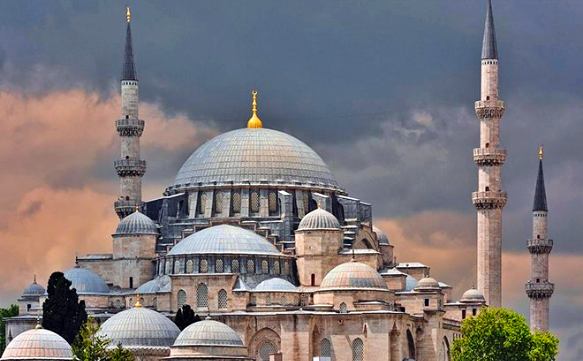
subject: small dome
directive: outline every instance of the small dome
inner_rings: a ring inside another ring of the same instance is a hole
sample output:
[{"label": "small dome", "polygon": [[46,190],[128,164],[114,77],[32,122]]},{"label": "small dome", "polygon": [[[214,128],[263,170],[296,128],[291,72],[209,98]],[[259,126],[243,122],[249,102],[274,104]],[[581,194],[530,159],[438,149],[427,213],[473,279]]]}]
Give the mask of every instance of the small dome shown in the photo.
[{"label": "small dome", "polygon": [[136,289],[135,294],[141,294],[139,295],[147,294],[151,294],[169,292],[171,291],[170,277],[166,275],[163,275],[147,282],[141,285]]},{"label": "small dome", "polygon": [[45,289],[40,285],[36,282],[36,276],[34,280],[29,286],[27,286],[23,291],[22,296],[25,297],[37,297],[41,296],[45,293]]},{"label": "small dome", "polygon": [[92,271],[87,269],[78,267],[74,267],[64,272],[64,277],[72,282],[71,288],[75,288],[78,294],[107,294],[110,292],[109,288],[104,280],[98,275]]},{"label": "small dome", "polygon": [[386,283],[377,271],[371,267],[363,263],[353,261],[341,264],[332,269],[324,278],[321,283],[321,288],[368,288],[387,289]]},{"label": "small dome", "polygon": [[288,281],[284,279],[275,277],[270,279],[265,280],[258,284],[254,289],[254,291],[267,292],[276,292],[297,291],[297,287]]},{"label": "small dome", "polygon": [[252,231],[240,227],[223,224],[204,229],[193,234],[185,238],[172,248],[168,255],[207,254],[228,254],[275,255],[281,254],[276,247],[264,238]]},{"label": "small dome", "polygon": [[135,212],[127,216],[120,221],[116,230],[113,236],[141,235],[158,235],[158,229],[154,221],[139,211],[135,211]]},{"label": "small dome", "polygon": [[99,333],[111,340],[110,346],[116,346],[120,343],[124,348],[165,347],[171,347],[180,332],[179,328],[170,319],[159,313],[150,309],[142,307],[135,307],[116,314],[104,322],[100,328]]},{"label": "small dome", "polygon": [[405,284],[405,289],[406,291],[410,291],[414,290],[417,286],[418,282],[414,277],[408,274],[407,273]]},{"label": "small dome", "polygon": [[377,227],[373,225],[373,231],[377,236],[377,240],[378,238],[379,245],[389,245],[389,239],[387,235],[384,231]]},{"label": "small dome", "polygon": [[418,281],[417,285],[414,290],[439,290],[441,289],[438,282],[434,279],[430,277],[425,277]]},{"label": "small dome", "polygon": [[63,337],[51,331],[43,329],[38,325],[37,328],[23,332],[14,338],[7,346],[0,360],[51,360],[55,361],[68,360],[73,360],[73,355],[71,347]]},{"label": "small dome", "polygon": [[468,290],[461,296],[460,302],[465,303],[485,303],[485,298],[483,294],[478,290],[474,288],[472,288]]},{"label": "small dome", "polygon": [[244,347],[241,337],[231,328],[225,324],[217,321],[207,319],[202,321],[197,322],[190,325],[181,332],[174,343],[174,346],[188,346],[192,347],[203,346],[234,347]]},{"label": "small dome", "polygon": [[310,230],[333,229],[340,229],[340,224],[338,220],[334,215],[327,211],[321,208],[317,208],[307,214],[302,218],[298,228],[298,230]]}]

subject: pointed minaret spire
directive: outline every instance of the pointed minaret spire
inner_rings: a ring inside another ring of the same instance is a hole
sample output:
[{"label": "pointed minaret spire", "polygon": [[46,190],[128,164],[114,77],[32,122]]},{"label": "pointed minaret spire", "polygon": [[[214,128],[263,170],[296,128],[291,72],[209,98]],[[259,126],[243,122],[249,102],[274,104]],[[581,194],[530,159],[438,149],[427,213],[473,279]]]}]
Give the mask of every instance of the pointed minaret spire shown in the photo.
[{"label": "pointed minaret spire", "polygon": [[135,66],[133,56],[132,40],[131,31],[131,15],[130,8],[126,6],[126,16],[127,22],[126,35],[126,39],[124,55],[124,62],[122,72],[122,80],[137,80]]},{"label": "pointed minaret spire", "polygon": [[488,0],[488,5],[485,22],[483,42],[482,51],[482,60],[487,59],[498,59],[498,55],[497,48],[495,31],[491,0]]},{"label": "pointed minaret spire", "polygon": [[538,151],[539,163],[538,174],[536,184],[534,200],[533,205],[533,212],[541,211],[548,212],[544,179],[543,168],[542,160],[544,155],[542,146],[540,146]]}]

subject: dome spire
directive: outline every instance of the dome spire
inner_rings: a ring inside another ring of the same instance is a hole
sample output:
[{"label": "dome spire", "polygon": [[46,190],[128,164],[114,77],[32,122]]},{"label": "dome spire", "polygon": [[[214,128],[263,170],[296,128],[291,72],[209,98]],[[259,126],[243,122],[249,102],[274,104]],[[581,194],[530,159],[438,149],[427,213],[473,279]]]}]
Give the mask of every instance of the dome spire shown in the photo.
[{"label": "dome spire", "polygon": [[537,179],[535,189],[535,193],[533,205],[533,211],[537,212],[541,211],[548,212],[547,202],[546,195],[544,178],[543,169],[543,164],[542,160],[544,155],[542,144],[538,150],[539,166]]},{"label": "dome spire", "polygon": [[258,117],[257,112],[257,94],[258,94],[257,90],[253,90],[252,93],[252,115],[250,119],[248,120],[247,127],[250,128],[261,128],[263,127],[261,119]]},{"label": "dome spire", "polygon": [[124,53],[124,60],[122,72],[122,80],[131,80],[136,81],[137,79],[134,61],[131,30],[130,21],[131,23],[131,15],[130,8],[126,6],[126,18],[127,22],[126,35],[126,39]]}]

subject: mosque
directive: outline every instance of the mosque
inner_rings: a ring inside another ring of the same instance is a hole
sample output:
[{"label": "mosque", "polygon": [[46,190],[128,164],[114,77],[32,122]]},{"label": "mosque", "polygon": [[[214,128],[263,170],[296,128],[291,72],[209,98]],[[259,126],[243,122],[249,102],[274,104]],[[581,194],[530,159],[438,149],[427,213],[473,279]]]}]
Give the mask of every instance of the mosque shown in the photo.
[{"label": "mosque", "polygon": [[[121,83],[122,115],[115,123],[121,144],[121,157],[113,163],[120,179],[120,195],[113,206],[121,221],[112,235],[112,253],[77,256],[75,267],[63,272],[100,325],[100,333],[131,351],[138,360],[238,360],[275,361],[308,360],[333,361],[400,361],[405,360],[450,361],[450,348],[455,338],[460,336],[460,322],[490,304],[499,302],[498,260],[488,261],[486,269],[478,267],[478,289],[468,289],[458,301],[451,298],[452,287],[431,277],[430,267],[418,262],[397,263],[390,238],[373,224],[372,205],[352,196],[338,182],[320,156],[310,147],[291,135],[264,127],[268,122],[259,117],[257,91],[252,91],[252,111],[246,127],[220,134],[194,150],[160,198],[143,202],[141,195],[141,179],[147,168],[140,156],[140,138],[147,122],[139,118],[138,81],[133,54],[130,13],[128,8],[125,52]],[[63,338],[34,324],[47,293],[35,280],[18,300],[21,315],[7,320],[8,347],[0,360],[73,360],[71,349]],[[507,154],[497,147],[498,127],[504,105],[497,97],[497,55],[491,4],[487,11],[482,60],[482,100],[475,105],[481,123],[490,118],[489,124],[482,125],[483,145],[473,156],[481,169],[480,188],[491,172],[499,183],[499,169]],[[506,194],[498,188],[474,193],[473,200],[478,212],[478,241],[495,251],[488,257],[499,257],[491,243],[496,241]],[[171,319],[183,304],[189,304],[203,319],[180,331]],[[480,232],[480,227],[495,227],[495,231]],[[536,281],[530,287],[538,290]]]}]

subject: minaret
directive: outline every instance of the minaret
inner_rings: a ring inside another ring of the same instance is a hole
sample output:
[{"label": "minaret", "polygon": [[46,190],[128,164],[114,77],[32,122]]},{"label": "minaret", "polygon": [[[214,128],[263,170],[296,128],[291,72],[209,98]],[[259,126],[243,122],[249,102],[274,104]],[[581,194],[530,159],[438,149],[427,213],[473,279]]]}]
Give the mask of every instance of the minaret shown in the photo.
[{"label": "minaret", "polygon": [[138,105],[139,101],[138,84],[133,56],[131,29],[131,14],[128,6],[126,10],[127,25],[124,58],[121,81],[121,98],[122,118],[116,121],[116,128],[121,140],[121,159],[114,161],[114,166],[120,179],[120,196],[114,205],[118,217],[123,218],[134,212],[137,207],[142,207],[141,188],[141,181],[146,169],[146,162],[140,159],[140,140],[144,127],[144,121],[138,118]]},{"label": "minaret", "polygon": [[526,284],[526,293],[530,300],[530,325],[532,330],[548,330],[549,326],[549,302],[554,290],[554,285],[548,281],[549,261],[549,255],[553,246],[553,240],[548,238],[548,212],[543,171],[543,149],[541,145],[538,152],[539,158],[539,166],[534,198],[533,209],[533,228],[532,239],[528,240],[527,244],[531,257],[531,278]]},{"label": "minaret", "polygon": [[507,200],[507,194],[502,189],[501,168],[506,158],[506,150],[500,147],[500,123],[504,110],[504,103],[499,99],[498,90],[498,56],[492,11],[491,0],[488,0],[481,59],[481,99],[475,102],[475,111],[480,123],[480,147],[473,150],[473,158],[478,167],[478,191],[472,193],[472,201],[477,210],[477,280],[478,290],[482,292],[488,305],[497,307],[501,306],[501,259],[502,237],[502,210]]}]

